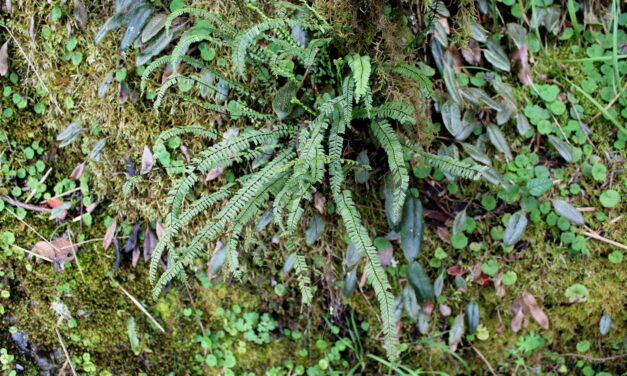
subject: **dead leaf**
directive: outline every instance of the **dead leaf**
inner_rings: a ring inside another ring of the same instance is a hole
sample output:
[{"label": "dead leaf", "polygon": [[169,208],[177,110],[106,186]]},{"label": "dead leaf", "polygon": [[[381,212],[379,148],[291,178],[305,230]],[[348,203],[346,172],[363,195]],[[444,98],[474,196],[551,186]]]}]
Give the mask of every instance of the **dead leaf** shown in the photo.
[{"label": "dead leaf", "polygon": [[84,162],[77,165],[73,170],[69,178],[73,180],[79,180],[83,173],[84,168],[86,163],[86,161],[84,161]]},{"label": "dead leaf", "polygon": [[81,0],[75,0],[74,5],[74,16],[77,20],[79,24],[79,25],[83,30],[86,27],[88,18],[85,6]]},{"label": "dead leaf", "polygon": [[218,177],[225,171],[226,167],[227,166],[223,166],[221,167],[217,167],[210,170],[207,175],[205,181],[210,181],[215,179]]},{"label": "dead leaf", "polygon": [[7,12],[7,13],[11,14],[13,9],[12,6],[12,0],[5,0],[5,5],[3,7],[3,11]]},{"label": "dead leaf", "polygon": [[423,300],[422,308],[427,315],[430,316],[432,313],[434,308],[434,304],[432,302],[425,300],[424,302]]},{"label": "dead leaf", "polygon": [[462,55],[467,62],[472,65],[476,65],[480,62],[481,58],[481,51],[478,44],[474,39],[470,39],[467,48],[462,49]]},{"label": "dead leaf", "polygon": [[165,231],[163,227],[159,221],[157,221],[156,224],[156,235],[159,240],[162,238],[165,232]]},{"label": "dead leaf", "polygon": [[462,276],[466,274],[467,272],[468,271],[462,268],[462,267],[458,265],[454,265],[454,266],[447,268],[447,274],[451,276]]},{"label": "dead leaf", "polygon": [[314,206],[320,213],[324,215],[325,208],[326,204],[326,199],[320,192],[316,192],[314,195]]},{"label": "dead leaf", "polygon": [[380,258],[381,266],[385,267],[391,264],[393,256],[393,249],[392,245],[388,242],[388,246],[385,250],[381,251],[378,252]]},{"label": "dead leaf", "polygon": [[127,83],[123,81],[119,84],[118,101],[120,104],[124,104],[127,101],[130,94],[130,90]]},{"label": "dead leaf", "polygon": [[103,239],[103,246],[104,250],[107,250],[111,243],[114,237],[116,231],[117,225],[117,221],[118,220],[114,219],[107,229]]},{"label": "dead leaf", "polygon": [[506,294],[506,291],[502,281],[503,272],[502,271],[498,273],[493,282],[496,290],[496,293],[499,298],[503,298]]},{"label": "dead leaf", "polygon": [[74,259],[73,252],[75,248],[73,249],[72,245],[68,239],[60,237],[52,241],[52,245],[54,249],[56,259],[60,262],[70,261]]},{"label": "dead leaf", "polygon": [[181,151],[185,157],[188,164],[191,164],[191,161],[189,153],[187,148],[183,145],[181,145],[180,148]]},{"label": "dead leaf", "polygon": [[446,305],[442,304],[439,306],[440,314],[441,312],[442,316],[447,317],[451,315],[452,311],[450,307]]},{"label": "dead leaf", "polygon": [[132,267],[135,268],[141,254],[139,246],[137,246],[133,249],[132,258]]},{"label": "dead leaf", "polygon": [[34,42],[35,39],[35,29],[34,31],[35,25],[34,20],[34,16],[31,16],[30,18],[29,31],[29,35]]},{"label": "dead leaf", "polygon": [[519,298],[512,301],[512,313],[514,316],[511,323],[511,327],[514,332],[518,332],[521,328],[523,320],[525,316],[524,308],[524,304]]},{"label": "dead leaf", "polygon": [[[57,198],[52,198],[54,199],[47,200],[46,202],[49,207],[53,209],[58,206],[62,204],[64,202]],[[63,210],[65,211],[58,217],[56,217],[60,220],[64,220],[67,214],[67,210]]]},{"label": "dead leaf", "polygon": [[153,155],[148,146],[144,146],[142,157],[141,170],[140,174],[144,174],[148,172],[152,169],[153,165]]},{"label": "dead leaf", "polygon": [[157,243],[157,239],[155,235],[150,229],[149,225],[147,225],[146,228],[144,236],[143,251],[145,262],[147,262],[150,260],[152,253],[155,248]]},{"label": "dead leaf", "polygon": [[136,224],[133,228],[129,237],[124,247],[124,251],[127,253],[135,249],[137,245],[137,244],[140,227],[140,224]]},{"label": "dead leaf", "polygon": [[450,245],[451,244],[449,230],[445,227],[438,227],[436,231],[437,234],[440,239],[444,242]]},{"label": "dead leaf", "polygon": [[0,74],[1,76],[5,76],[7,74],[8,70],[8,41],[9,43],[8,39],[2,46],[0,49]]},{"label": "dead leaf", "polygon": [[96,208],[99,204],[101,202],[95,202],[91,204],[86,208],[86,212],[88,213],[92,213]]},{"label": "dead leaf", "polygon": [[44,241],[38,241],[33,247],[32,251],[35,252],[41,256],[46,257],[50,259],[52,259],[55,257],[55,253],[54,249],[48,242]]},{"label": "dead leaf", "polygon": [[536,300],[531,293],[530,294],[526,289],[523,293],[523,298],[524,302],[529,309],[533,318],[536,320],[541,327],[548,330],[550,326],[549,325],[549,321],[547,316],[539,306]]},{"label": "dead leaf", "polygon": [[525,45],[521,48],[516,50],[512,57],[512,63],[515,63],[517,60],[520,64],[520,67],[518,75],[520,81],[525,86],[533,85],[533,80],[531,75],[529,62],[528,59],[528,55],[527,46]]}]

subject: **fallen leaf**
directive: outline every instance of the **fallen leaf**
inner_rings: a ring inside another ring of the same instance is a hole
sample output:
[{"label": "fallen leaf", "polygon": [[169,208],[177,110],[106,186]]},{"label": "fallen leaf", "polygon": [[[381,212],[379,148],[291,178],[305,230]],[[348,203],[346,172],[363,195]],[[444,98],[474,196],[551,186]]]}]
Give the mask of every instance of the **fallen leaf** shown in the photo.
[{"label": "fallen leaf", "polygon": [[512,302],[512,313],[514,317],[511,322],[511,329],[516,333],[521,329],[522,323],[525,316],[524,309],[524,303],[519,299],[517,299]]},{"label": "fallen leaf", "polygon": [[5,76],[7,74],[8,70],[8,39],[2,46],[0,49],[0,74],[1,76]]},{"label": "fallen leaf", "polygon": [[432,302],[428,301],[424,301],[422,307],[422,308],[427,315],[430,316],[432,313],[434,308],[434,304]]},{"label": "fallen leaf", "polygon": [[157,221],[156,224],[155,229],[157,238],[160,239],[162,238],[165,232],[165,231],[163,227],[159,221]]},{"label": "fallen leaf", "polygon": [[32,251],[35,252],[41,256],[46,257],[50,259],[54,259],[55,253],[54,249],[48,242],[44,241],[39,241],[33,246]]},{"label": "fallen leaf", "polygon": [[77,20],[79,24],[79,25],[83,30],[86,27],[88,18],[84,3],[80,0],[75,0],[74,5],[74,16]]},{"label": "fallen leaf", "polygon": [[133,228],[129,237],[124,247],[124,251],[127,253],[131,251],[135,248],[137,244],[140,227],[140,224],[136,224]]},{"label": "fallen leaf", "polygon": [[68,239],[60,237],[52,241],[52,245],[54,249],[56,259],[60,262],[70,261],[74,259],[73,253],[73,249],[72,245]]},{"label": "fallen leaf", "polygon": [[107,229],[103,239],[103,246],[104,250],[107,250],[111,243],[114,237],[116,231],[117,225],[117,221],[118,220],[114,219]]},{"label": "fallen leaf", "polygon": [[[58,206],[64,204],[62,203],[64,202],[57,198],[52,198],[54,199],[47,200],[46,202],[49,207],[53,209]],[[60,220],[64,220],[67,214],[67,210],[64,210],[62,214],[56,218]]]},{"label": "fallen leaf", "polygon": [[447,268],[447,274],[451,276],[462,276],[466,274],[467,272],[467,270],[466,270],[461,267],[462,266],[457,265]]},{"label": "fallen leaf", "polygon": [[124,104],[127,101],[130,94],[130,89],[125,81],[124,81],[119,84],[118,101],[120,104]]},{"label": "fallen leaf", "polygon": [[150,260],[152,253],[155,248],[157,243],[157,239],[155,235],[150,229],[149,225],[147,225],[146,228],[144,236],[143,251],[144,258],[147,263]]},{"label": "fallen leaf", "polygon": [[478,44],[474,39],[470,39],[467,48],[462,49],[462,55],[467,62],[472,65],[476,65],[480,62],[481,58],[481,51]]},{"label": "fallen leaf", "polygon": [[526,289],[523,294],[523,298],[524,302],[527,306],[532,316],[538,323],[541,327],[548,330],[549,328],[549,321],[547,316],[539,306],[536,300],[531,293],[530,294]]},{"label": "fallen leaf", "polygon": [[326,204],[326,199],[320,192],[316,192],[314,195],[314,206],[320,213],[324,215],[325,208]]},{"label": "fallen leaf", "polygon": [[440,314],[441,312],[442,316],[447,317],[451,315],[452,311],[450,307],[446,305],[442,304],[439,306]]},{"label": "fallen leaf", "polygon": [[226,166],[221,166],[223,167],[217,167],[210,170],[207,175],[205,179],[205,181],[210,181],[215,179],[221,175],[224,172],[226,168]]},{"label": "fallen leaf", "polygon": [[506,292],[505,288],[502,282],[502,279],[503,273],[501,270],[496,276],[493,282],[496,290],[496,293],[499,298],[503,298],[505,296]]},{"label": "fallen leaf", "polygon": [[144,174],[148,172],[152,169],[153,165],[153,155],[148,146],[144,146],[142,157],[141,170],[140,174]]},{"label": "fallen leaf", "polygon": [[530,70],[530,64],[529,66],[527,47],[525,44],[521,48],[516,50],[512,57],[512,63],[518,61],[520,64],[520,68],[518,74],[519,79],[524,86],[533,85],[533,81]]},{"label": "fallen leaf", "polygon": [[388,242],[388,246],[385,250],[381,251],[379,251],[379,255],[381,263],[381,266],[385,267],[391,264],[393,256],[393,249],[392,245]]},{"label": "fallen leaf", "polygon": [[451,244],[449,230],[445,227],[438,227],[436,232],[439,238],[444,242],[450,245]]},{"label": "fallen leaf", "polygon": [[132,267],[135,268],[141,254],[139,246],[137,246],[133,249],[132,258]]},{"label": "fallen leaf", "polygon": [[183,145],[181,145],[180,148],[181,151],[184,155],[188,164],[191,164],[191,161],[189,153],[187,147],[186,147]]},{"label": "fallen leaf", "polygon": [[7,12],[7,13],[11,14],[13,9],[12,6],[12,0],[5,0],[5,5],[3,7],[3,11]]},{"label": "fallen leaf", "polygon": [[34,31],[35,25],[34,20],[34,16],[30,16],[29,32],[30,39],[34,41],[35,39],[35,29]]},{"label": "fallen leaf", "polygon": [[86,162],[86,161],[83,162],[78,164],[73,170],[69,178],[73,180],[79,180],[83,173]]},{"label": "fallen leaf", "polygon": [[99,202],[95,202],[91,204],[86,208],[86,212],[88,213],[92,213],[96,208],[99,204]]}]

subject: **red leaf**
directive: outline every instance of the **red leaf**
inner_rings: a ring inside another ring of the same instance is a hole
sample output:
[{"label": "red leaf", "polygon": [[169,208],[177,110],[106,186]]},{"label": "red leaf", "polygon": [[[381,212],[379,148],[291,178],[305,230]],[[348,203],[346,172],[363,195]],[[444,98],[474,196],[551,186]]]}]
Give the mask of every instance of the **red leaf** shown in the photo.
[{"label": "red leaf", "polygon": [[462,276],[466,274],[467,272],[467,270],[463,269],[461,266],[457,265],[450,267],[447,270],[447,274],[451,276]]}]

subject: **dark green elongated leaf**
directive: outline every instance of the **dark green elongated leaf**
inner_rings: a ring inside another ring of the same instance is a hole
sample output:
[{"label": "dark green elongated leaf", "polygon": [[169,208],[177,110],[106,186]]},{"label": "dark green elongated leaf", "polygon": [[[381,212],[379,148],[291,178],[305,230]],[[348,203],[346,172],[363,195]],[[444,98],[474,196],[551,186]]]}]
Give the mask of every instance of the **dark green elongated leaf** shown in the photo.
[{"label": "dark green elongated leaf", "polygon": [[455,317],[453,324],[449,333],[449,337],[448,342],[450,347],[455,347],[461,340],[465,330],[464,325],[464,314],[460,314]]},{"label": "dark green elongated leaf", "polygon": [[136,61],[136,65],[138,66],[146,64],[151,58],[157,55],[163,51],[170,43],[174,39],[176,35],[175,33],[168,33],[163,30],[160,34],[155,37],[153,42],[143,51],[137,55]]},{"label": "dark green elongated leaf", "polygon": [[529,193],[537,197],[542,195],[551,189],[553,185],[553,181],[551,179],[542,177],[543,178],[536,178],[532,179],[527,182],[526,187],[529,191]]},{"label": "dark green elongated leaf", "polygon": [[492,85],[498,94],[506,100],[510,104],[515,107],[517,106],[517,101],[513,93],[513,91],[511,87],[507,84],[502,82],[502,81],[493,80]]},{"label": "dark green elongated leaf", "polygon": [[508,72],[511,70],[511,66],[510,61],[507,55],[499,45],[493,38],[489,38],[487,42],[486,41],[487,50],[484,50],[484,54],[486,58],[495,68],[499,70]]},{"label": "dark green elongated leaf", "polygon": [[296,259],[296,253],[291,253],[286,260],[284,265],[282,271],[283,276],[287,276],[292,269],[295,263]]},{"label": "dark green elongated leaf", "polygon": [[507,23],[507,33],[514,43],[517,49],[521,49],[526,43],[526,33],[527,35],[526,29],[522,26],[516,23]]},{"label": "dark green elongated leaf", "polygon": [[520,113],[519,112],[516,116],[516,123],[518,132],[521,136],[525,136],[529,131],[529,123],[527,118],[524,114]]},{"label": "dark green elongated leaf", "polygon": [[524,232],[528,222],[526,217],[523,211],[518,211],[511,216],[505,231],[504,236],[504,245],[509,246],[515,244],[520,238]]},{"label": "dark green elongated leaf", "polygon": [[[369,176],[369,171],[364,167],[360,167],[355,174],[356,181],[361,184],[365,183],[368,180]],[[361,151],[358,155],[356,159],[357,163],[358,161],[361,166],[369,166],[369,160],[366,152],[365,151]]]},{"label": "dark green elongated leaf", "polygon": [[57,141],[62,141],[59,147],[63,147],[74,141],[80,134],[82,130],[81,127],[81,122],[73,122],[56,137]]},{"label": "dark green elongated leaf", "polygon": [[354,291],[356,284],[356,268],[354,268],[347,274],[344,283],[344,289],[343,291],[346,298],[350,298],[352,295]]},{"label": "dark green elongated leaf", "polygon": [[471,144],[466,143],[462,143],[462,146],[464,150],[471,158],[478,162],[491,166],[492,162],[489,156],[482,151],[477,147]]},{"label": "dark green elongated leaf", "polygon": [[443,289],[444,281],[444,275],[442,272],[436,279],[434,283],[434,293],[435,297],[439,297],[440,296]]},{"label": "dark green elongated leaf", "polygon": [[460,112],[459,107],[453,100],[449,100],[444,103],[441,110],[441,113],[444,124],[446,128],[452,136],[456,136],[459,132],[461,128],[461,116]]},{"label": "dark green elongated leaf", "polygon": [[100,153],[101,151],[104,147],[106,143],[106,138],[105,138],[96,142],[91,151],[89,157],[94,160],[99,161],[100,159]]},{"label": "dark green elongated leaf", "polygon": [[383,179],[383,183],[381,186],[381,196],[384,200],[384,204],[387,220],[390,227],[393,231],[398,231],[399,229],[400,222],[402,218],[402,212],[395,216],[394,209],[394,193],[397,189],[397,185],[395,184],[394,179],[391,173],[386,173]]},{"label": "dark green elongated leaf", "polygon": [[400,227],[401,245],[404,255],[409,262],[413,261],[420,253],[422,244],[424,228],[424,210],[420,200],[410,195],[407,199],[403,207],[402,220]]},{"label": "dark green elongated leaf", "polygon": [[102,39],[106,36],[109,31],[116,29],[128,24],[130,20],[126,14],[119,13],[107,20],[103,26],[99,30],[95,37],[94,42],[95,45],[98,45]]},{"label": "dark green elongated leaf", "polygon": [[306,244],[309,246],[313,244],[316,241],[323,231],[326,224],[326,220],[322,216],[318,214],[314,214],[307,227],[305,235],[306,235]]},{"label": "dark green elongated leaf", "polygon": [[128,17],[130,17],[129,25],[126,30],[121,42],[121,47],[119,48],[123,51],[127,49],[135,41],[142,31],[144,26],[147,22],[150,16],[154,10],[151,5],[147,4],[133,9],[129,11]]},{"label": "dark green elongated leaf", "polygon": [[452,228],[452,234],[455,235],[461,232],[466,222],[466,211],[465,209],[462,211],[458,212],[454,220]]},{"label": "dark green elongated leaf", "polygon": [[557,200],[552,200],[553,206],[556,212],[571,222],[577,225],[583,225],[585,222],[584,218],[580,212],[570,204],[563,200]]},{"label": "dark green elongated leaf", "polygon": [[513,105],[506,101],[502,101],[500,109],[497,113],[497,118],[496,116],[497,124],[501,125],[507,122],[515,113],[515,109]]},{"label": "dark green elongated leaf", "polygon": [[485,29],[480,25],[473,19],[471,17],[470,24],[471,24],[472,38],[479,42],[483,43],[487,41],[488,35]]},{"label": "dark green elongated leaf", "polygon": [[142,31],[141,38],[142,43],[146,43],[161,31],[164,27],[167,19],[167,15],[163,13],[157,13],[148,21]]},{"label": "dark green elongated leaf", "polygon": [[500,129],[496,125],[492,124],[488,124],[487,128],[487,132],[490,140],[497,150],[505,154],[508,160],[513,160],[512,155],[507,142]]},{"label": "dark green elongated leaf", "polygon": [[434,300],[434,292],[433,287],[430,280],[428,276],[421,265],[414,261],[408,266],[407,272],[411,286],[415,289],[417,297],[419,301],[426,300]]},{"label": "dark green elongated leaf", "polygon": [[573,158],[572,149],[569,145],[559,138],[553,135],[548,134],[549,141],[564,159],[565,160],[570,163],[574,162]]},{"label": "dark green elongated leaf", "polygon": [[455,136],[455,140],[462,141],[469,137],[477,126],[481,127],[475,119],[475,112],[471,110],[466,110],[463,115],[460,128]]},{"label": "dark green elongated leaf", "polygon": [[113,76],[114,72],[110,71],[105,77],[99,86],[98,91],[98,96],[99,98],[103,98],[112,82],[113,82]]},{"label": "dark green elongated leaf", "polygon": [[482,175],[491,183],[496,185],[497,184],[503,183],[503,179],[501,175],[493,168],[492,167],[488,167],[487,169],[483,171]]},{"label": "dark green elongated leaf", "polygon": [[212,262],[211,263],[210,270],[211,274],[217,274],[226,260],[227,252],[227,247],[223,245],[217,252]]},{"label": "dark green elongated leaf", "polygon": [[607,335],[609,332],[611,328],[612,322],[611,316],[608,314],[604,314],[601,319],[600,322],[600,332],[602,336]]},{"label": "dark green elongated leaf", "polygon": [[499,111],[501,108],[500,102],[496,101],[486,94],[483,90],[479,88],[469,87],[464,87],[461,91],[462,95],[470,102],[476,106],[485,105],[495,110]]},{"label": "dark green elongated leaf", "polygon": [[447,90],[451,98],[459,107],[463,106],[462,99],[459,93],[459,88],[455,79],[453,68],[448,64],[444,64],[442,70],[443,76]]},{"label": "dark green elongated leaf", "polygon": [[420,309],[418,313],[418,329],[421,334],[426,335],[428,334],[429,330],[429,315],[422,309]]},{"label": "dark green elongated leaf", "polygon": [[353,243],[349,243],[347,250],[346,261],[346,266],[351,267],[357,263],[363,256],[363,252],[358,252],[355,247]]},{"label": "dark green elongated leaf", "polygon": [[467,287],[467,285],[465,281],[461,276],[457,275],[456,277],[455,275],[455,283],[458,288],[464,291],[466,291]]},{"label": "dark green elongated leaf", "polygon": [[261,232],[274,218],[274,213],[271,207],[265,211],[265,212],[261,217],[255,227],[255,231],[257,232]]},{"label": "dark green elongated leaf", "polygon": [[472,301],[467,304],[465,308],[466,322],[468,326],[468,333],[471,334],[475,333],[479,322],[479,313],[478,306],[475,301]]},{"label": "dark green elongated leaf", "polygon": [[402,296],[403,298],[403,306],[405,311],[410,318],[412,322],[416,322],[418,318],[418,313],[420,309],[415,293],[414,289],[408,284],[406,284],[403,290]]}]

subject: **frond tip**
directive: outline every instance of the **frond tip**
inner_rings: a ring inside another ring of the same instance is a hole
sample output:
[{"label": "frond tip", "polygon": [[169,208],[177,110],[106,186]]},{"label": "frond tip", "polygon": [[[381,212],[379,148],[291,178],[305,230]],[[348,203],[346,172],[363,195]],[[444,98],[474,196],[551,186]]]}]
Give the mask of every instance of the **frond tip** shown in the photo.
[{"label": "frond tip", "polygon": [[424,158],[432,166],[440,169],[452,175],[467,179],[478,180],[480,179],[483,173],[488,167],[464,161],[460,161],[447,156],[439,156],[420,151],[417,153]]}]

